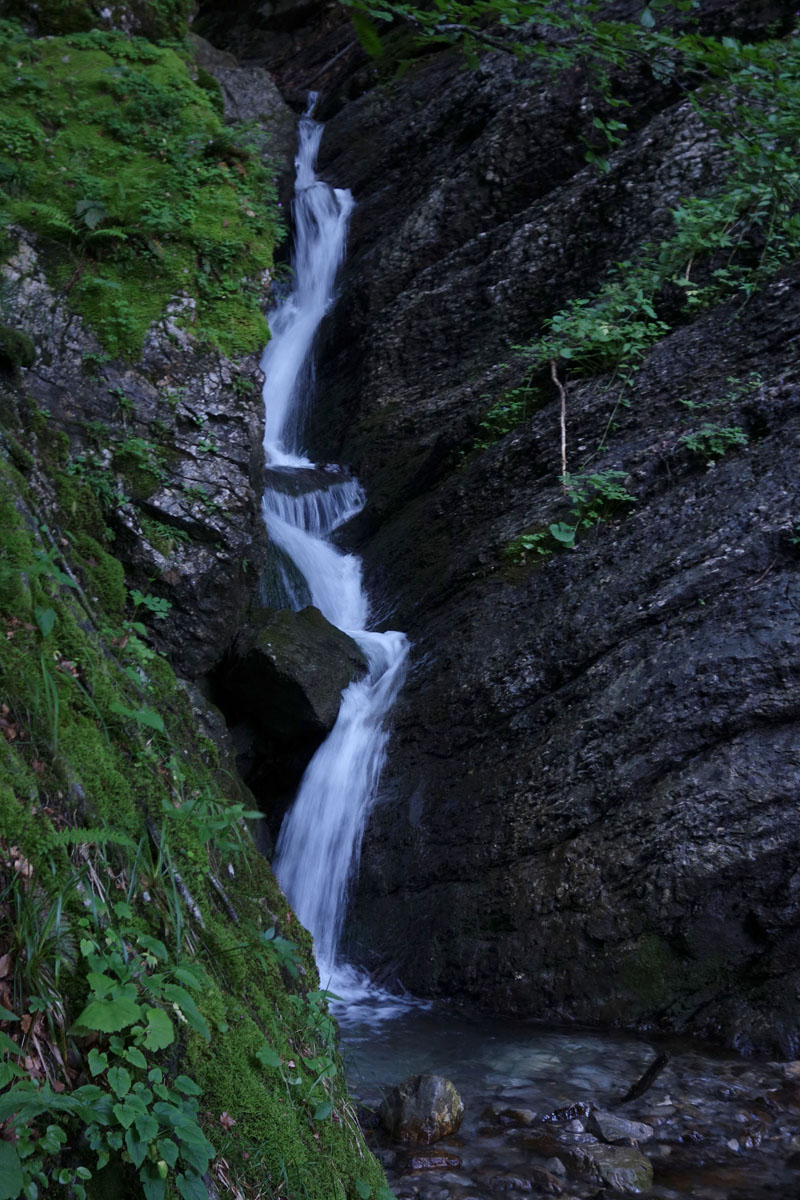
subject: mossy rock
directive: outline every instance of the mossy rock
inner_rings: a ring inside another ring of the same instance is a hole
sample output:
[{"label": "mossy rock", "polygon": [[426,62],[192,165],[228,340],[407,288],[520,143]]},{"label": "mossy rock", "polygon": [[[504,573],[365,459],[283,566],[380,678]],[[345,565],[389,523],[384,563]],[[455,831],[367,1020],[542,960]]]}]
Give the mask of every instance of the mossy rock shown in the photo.
[{"label": "mossy rock", "polygon": [[104,610],[110,615],[117,616],[121,615],[124,609],[127,597],[124,570],[121,563],[110,554],[92,537],[85,533],[79,533],[73,539],[74,546],[81,556],[83,566],[90,583],[90,591],[94,594]]},{"label": "mossy rock", "polygon": [[34,364],[36,357],[36,350],[32,339],[22,331],[0,324],[0,369],[14,370],[20,367],[30,367]]},{"label": "mossy rock", "polygon": [[193,6],[191,0],[132,0],[128,3],[93,4],[88,0],[24,0],[20,3],[13,0],[1,0],[0,15],[7,17],[21,17],[34,23],[36,30],[43,35],[62,35],[116,28],[156,41],[184,37],[188,31],[188,20]]}]

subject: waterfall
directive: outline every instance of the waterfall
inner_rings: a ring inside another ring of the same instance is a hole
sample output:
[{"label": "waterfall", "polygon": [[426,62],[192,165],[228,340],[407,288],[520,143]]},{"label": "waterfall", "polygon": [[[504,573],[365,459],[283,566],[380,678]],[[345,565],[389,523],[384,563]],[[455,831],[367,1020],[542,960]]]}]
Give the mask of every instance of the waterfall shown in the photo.
[{"label": "waterfall", "polygon": [[314,174],[322,126],[312,119],[315,95],[299,125],[299,145],[296,159],[294,284],[288,297],[269,315],[271,338],[263,355],[265,419],[264,447],[269,479],[261,508],[270,539],[294,570],[282,580],[281,593],[300,602],[296,581],[298,571],[314,604],[329,621],[352,636],[364,653],[369,667],[366,676],[345,689],[335,726],[308,766],[278,839],[273,868],[297,915],[314,937],[317,961],[324,980],[333,972],[346,904],[348,882],[357,867],[365,823],[378,786],[387,740],[385,720],[404,678],[409,644],[403,633],[369,631],[369,602],[363,587],[361,560],[343,552],[329,540],[334,531],[364,507],[364,494],[357,480],[332,467],[317,468],[300,448],[304,414],[314,385],[312,351],[316,329],[333,302],[336,273],[342,259],[353,200],[348,190],[331,188]]}]

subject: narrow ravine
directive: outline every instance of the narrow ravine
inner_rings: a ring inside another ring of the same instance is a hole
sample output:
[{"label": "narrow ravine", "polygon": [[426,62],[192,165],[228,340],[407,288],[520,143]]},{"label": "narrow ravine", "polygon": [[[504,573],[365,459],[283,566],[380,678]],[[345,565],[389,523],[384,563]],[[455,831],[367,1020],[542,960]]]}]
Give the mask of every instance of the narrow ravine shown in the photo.
[{"label": "narrow ravine", "polygon": [[403,633],[369,631],[370,611],[359,559],[338,549],[330,539],[335,530],[362,508],[365,496],[357,480],[331,466],[316,467],[302,450],[303,420],[314,391],[313,344],[318,326],[333,302],[336,274],[343,256],[353,198],[347,189],[335,189],[316,177],[315,164],[323,127],[312,118],[316,98],[314,94],[300,123],[294,210],[295,241],[293,290],[269,317],[272,336],[262,359],[266,419],[264,441],[268,478],[262,512],[271,541],[285,556],[281,595],[298,610],[309,600],[333,624],[351,636],[363,650],[369,666],[366,676],[345,689],[336,725],[310,763],[278,837],[274,870],[296,913],[314,937],[316,957],[324,984],[336,980],[337,952],[346,907],[348,883],[357,866],[366,819],[377,790],[387,739],[385,720],[404,678],[409,643]]}]

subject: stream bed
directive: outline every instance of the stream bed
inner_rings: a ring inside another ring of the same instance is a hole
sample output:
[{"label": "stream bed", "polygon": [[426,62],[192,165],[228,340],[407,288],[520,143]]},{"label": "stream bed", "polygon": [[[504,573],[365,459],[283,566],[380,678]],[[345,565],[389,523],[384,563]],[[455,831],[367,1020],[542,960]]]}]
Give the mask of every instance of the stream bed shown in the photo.
[{"label": "stream bed", "polygon": [[[700,1196],[704,1200],[754,1200],[800,1196],[800,1063],[757,1063],[689,1043],[569,1030],[562,1032],[491,1018],[473,1020],[443,1008],[406,1008],[391,1017],[364,1004],[337,1011],[351,1089],[362,1105],[361,1120],[399,1200],[513,1200],[538,1194],[600,1199],[625,1194],[604,1182],[591,1155],[602,1144],[588,1131],[584,1105],[653,1127],[653,1136],[639,1146],[653,1167],[654,1180],[646,1195],[663,1200]],[[416,1072],[440,1074],[454,1082],[466,1106],[459,1133],[429,1146],[402,1147],[391,1143],[381,1131],[376,1112],[385,1090]],[[618,1102],[662,1053],[669,1059],[645,1094],[618,1106]]]}]

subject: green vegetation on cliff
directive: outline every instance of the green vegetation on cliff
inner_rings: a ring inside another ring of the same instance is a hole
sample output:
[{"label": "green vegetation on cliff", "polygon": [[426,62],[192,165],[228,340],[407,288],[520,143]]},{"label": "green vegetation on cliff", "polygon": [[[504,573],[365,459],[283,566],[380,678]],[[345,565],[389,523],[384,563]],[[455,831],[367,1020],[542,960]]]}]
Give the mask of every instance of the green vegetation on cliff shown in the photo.
[{"label": "green vegetation on cliff", "polygon": [[14,22],[0,22],[0,220],[34,232],[50,276],[112,354],[132,358],[139,352],[148,329],[174,299],[179,303],[178,323],[229,355],[257,350],[269,336],[261,308],[279,225],[272,177],[263,157],[263,136],[255,128],[223,125],[217,92],[193,80],[191,64],[179,51],[118,33],[95,30],[61,37],[30,38]]},{"label": "green vegetation on cliff", "polygon": [[64,475],[64,441],[5,378],[0,417],[0,1038],[0,1197],[87,1196],[205,1197],[207,1172],[223,1193],[344,1200],[383,1189],[382,1172],[366,1150],[347,1096],[325,994],[319,988],[307,933],[298,925],[248,831],[249,797],[221,750],[200,732],[198,711],[164,659],[151,648],[144,620],[169,620],[168,604],[135,592],[127,600],[122,568],[103,545],[103,518],[93,493],[79,478]]}]

